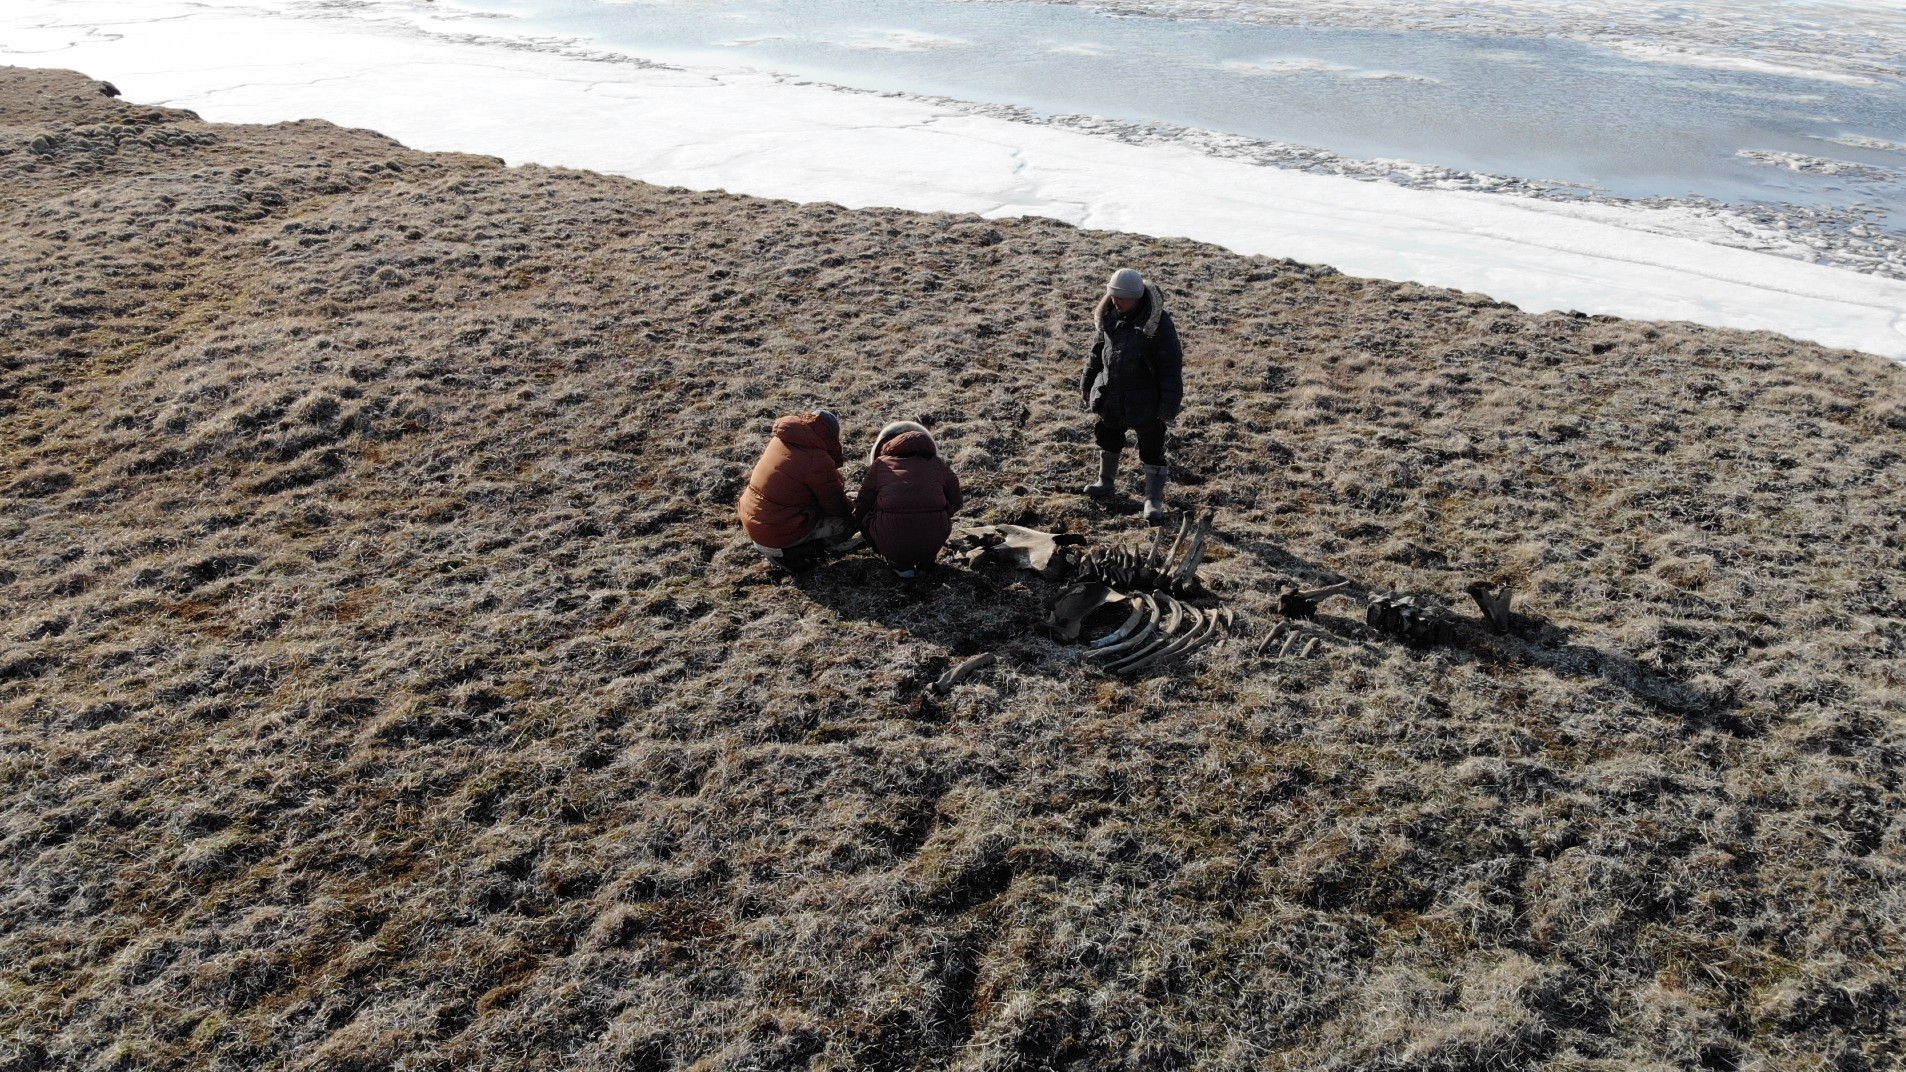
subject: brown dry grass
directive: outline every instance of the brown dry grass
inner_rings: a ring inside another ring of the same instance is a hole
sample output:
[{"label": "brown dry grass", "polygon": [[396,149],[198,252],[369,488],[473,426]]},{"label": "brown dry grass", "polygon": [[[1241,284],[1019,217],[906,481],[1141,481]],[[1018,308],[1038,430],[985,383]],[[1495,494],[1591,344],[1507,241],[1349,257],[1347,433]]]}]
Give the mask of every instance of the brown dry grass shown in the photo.
[{"label": "brown dry grass", "polygon": [[[0,791],[0,1065],[9,1068],[1237,1068],[1868,1069],[1899,1065],[1906,916],[1901,795],[1906,374],[1880,359],[1734,331],[1517,312],[1482,298],[1068,225],[776,203],[409,149],[320,123],[230,128],[107,98],[78,75],[0,68]],[[1173,504],[1218,506],[1223,540],[1206,575],[1263,628],[1278,575],[1456,595],[1468,579],[1507,578],[1525,593],[1517,635],[1409,651],[1326,609],[1322,658],[1295,664],[1233,648],[1136,683],[1095,677],[1074,651],[1028,635],[1040,582],[953,570],[923,590],[897,590],[865,556],[778,585],[742,546],[730,508],[773,416],[825,403],[858,442],[891,417],[929,422],[969,486],[972,516],[1133,538],[1135,502],[1101,512],[1077,494],[1090,442],[1072,395],[1092,287],[1117,263],[1142,266],[1172,293],[1191,353]],[[988,647],[1003,658],[941,704],[914,699],[955,658]]]}]

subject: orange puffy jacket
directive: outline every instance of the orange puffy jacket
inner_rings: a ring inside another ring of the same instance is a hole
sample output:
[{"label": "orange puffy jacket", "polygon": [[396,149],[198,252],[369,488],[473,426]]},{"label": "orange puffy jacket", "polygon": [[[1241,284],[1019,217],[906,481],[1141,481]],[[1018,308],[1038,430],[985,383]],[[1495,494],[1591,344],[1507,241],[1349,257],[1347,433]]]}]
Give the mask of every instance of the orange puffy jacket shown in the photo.
[{"label": "orange puffy jacket", "polygon": [[801,541],[824,516],[849,516],[851,509],[840,468],[845,459],[837,430],[815,413],[782,417],[774,424],[771,441],[756,464],[737,506],[738,517],[750,539],[766,547],[785,548]]}]

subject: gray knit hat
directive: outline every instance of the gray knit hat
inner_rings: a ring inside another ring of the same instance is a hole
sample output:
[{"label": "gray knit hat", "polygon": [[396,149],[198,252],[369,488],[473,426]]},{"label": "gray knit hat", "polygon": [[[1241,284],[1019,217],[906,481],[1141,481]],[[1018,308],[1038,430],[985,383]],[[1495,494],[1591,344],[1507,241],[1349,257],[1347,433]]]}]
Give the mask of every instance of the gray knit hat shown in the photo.
[{"label": "gray knit hat", "polygon": [[837,417],[830,411],[823,409],[817,411],[816,415],[837,435],[840,433],[840,425]]},{"label": "gray knit hat", "polygon": [[1134,299],[1144,295],[1146,283],[1143,277],[1137,270],[1130,268],[1120,268],[1113,273],[1107,283],[1107,292],[1112,296],[1118,298]]}]

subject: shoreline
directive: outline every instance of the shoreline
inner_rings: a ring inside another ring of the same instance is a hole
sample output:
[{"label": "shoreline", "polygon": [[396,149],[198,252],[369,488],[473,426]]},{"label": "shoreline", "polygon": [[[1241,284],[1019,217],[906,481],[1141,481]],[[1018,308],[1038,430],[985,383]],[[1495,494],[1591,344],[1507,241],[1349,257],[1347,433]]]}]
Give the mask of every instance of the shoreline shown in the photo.
[{"label": "shoreline", "polygon": [[[1126,145],[1114,138],[975,113],[972,107],[822,89],[774,76],[686,71],[633,61],[606,63],[516,46],[453,40],[336,20],[241,20],[226,27],[245,51],[280,55],[279,71],[305,71],[304,84],[250,84],[244,73],[141,67],[183,53],[211,15],[195,7],[197,20],[114,24],[119,40],[77,44],[61,54],[98,56],[92,70],[142,99],[176,101],[216,118],[265,121],[321,113],[348,125],[384,129],[408,143],[589,168],[657,181],[843,204],[1052,216],[1090,227],[1212,240],[1234,250],[1329,263],[1353,274],[1480,290],[1529,310],[1558,309],[1773,329],[1906,361],[1906,282],[1759,254],[1655,230],[1693,228],[1710,239],[1739,242],[1738,220],[1678,208],[1659,217],[1577,200],[1551,202],[1432,190],[1265,167],[1211,155],[1211,147],[1171,132],[1162,144]],[[1747,244],[1765,243],[1767,228],[1751,230]]]}]

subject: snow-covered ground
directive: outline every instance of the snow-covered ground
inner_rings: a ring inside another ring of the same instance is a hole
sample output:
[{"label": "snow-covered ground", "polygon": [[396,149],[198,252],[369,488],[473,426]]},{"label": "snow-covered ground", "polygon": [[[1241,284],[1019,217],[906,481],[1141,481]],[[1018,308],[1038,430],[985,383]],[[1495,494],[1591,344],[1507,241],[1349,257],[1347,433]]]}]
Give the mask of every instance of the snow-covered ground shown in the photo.
[{"label": "snow-covered ground", "polygon": [[[518,21],[427,2],[361,0],[9,0],[0,10],[0,61],[72,68],[115,82],[130,99],[192,108],[211,121],[263,122],[312,116],[380,130],[420,149],[456,149],[629,175],[650,181],[803,200],[1001,215],[1038,213],[1098,228],[1192,237],[1237,250],[1331,264],[1346,272],[1476,290],[1531,310],[1564,309],[1772,330],[1906,360],[1906,281],[1805,262],[1804,244],[1780,245],[1778,220],[1743,241],[1741,217],[1704,205],[1500,196],[1434,173],[1415,187],[1291,169],[1221,135],[1075,116],[1059,118],[926,96],[854,92],[739,67],[656,63],[589,43],[537,37]],[[1834,77],[1891,77],[1860,53],[1828,64]],[[1876,36],[1900,16],[1893,4],[1867,4]],[[934,48],[939,42],[905,34],[872,42],[886,48]],[[1805,169],[1807,161],[1778,156],[1757,163]],[[1581,5],[1475,5],[1517,10]],[[1685,41],[1712,52],[1714,41],[1695,34]],[[1737,247],[1761,242],[1779,253]]]}]

